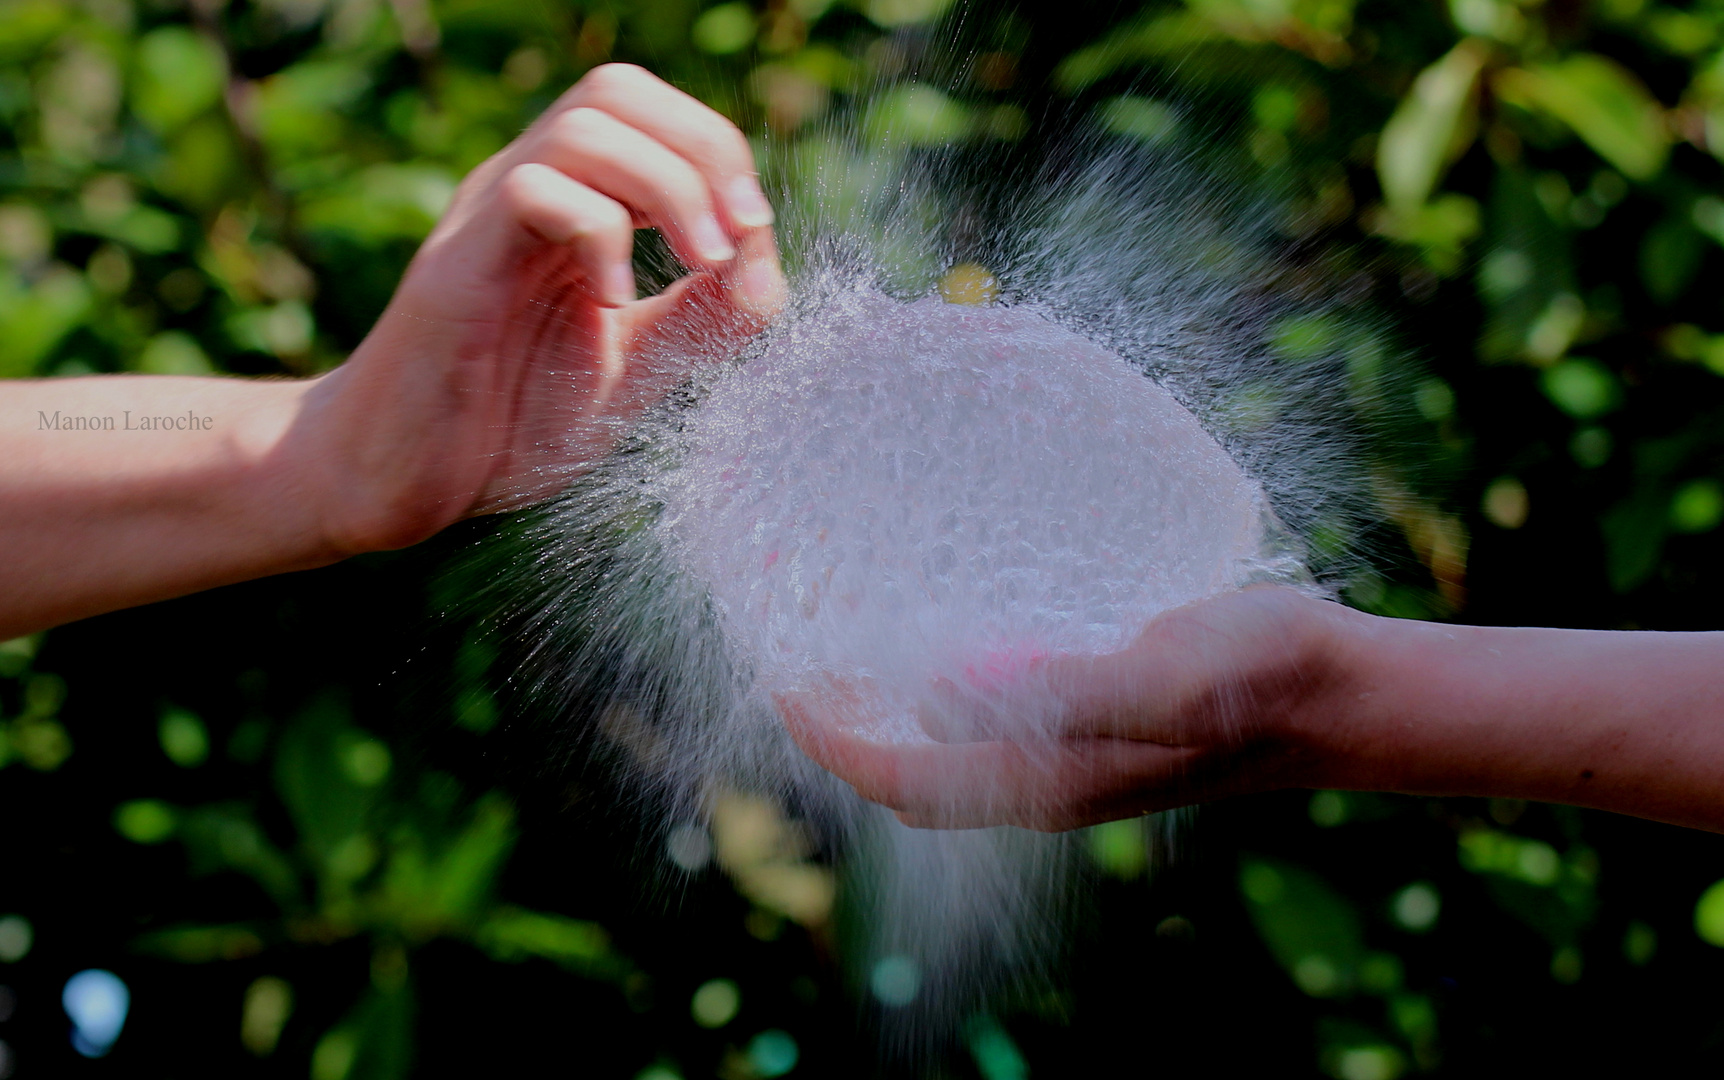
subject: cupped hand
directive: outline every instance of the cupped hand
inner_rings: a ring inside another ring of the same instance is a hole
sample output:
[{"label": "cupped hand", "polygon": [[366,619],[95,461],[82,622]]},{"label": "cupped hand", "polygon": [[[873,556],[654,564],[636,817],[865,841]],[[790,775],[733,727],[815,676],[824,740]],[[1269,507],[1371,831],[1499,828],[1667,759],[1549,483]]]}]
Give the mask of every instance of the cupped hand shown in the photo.
[{"label": "cupped hand", "polygon": [[[821,689],[780,695],[776,701],[794,739],[810,757],[856,788],[862,797],[892,808],[906,824],[937,829],[1007,825],[1057,831],[1239,793],[1313,784],[1324,767],[1312,733],[1342,684],[1340,606],[1282,587],[1253,587],[1168,612],[1157,618],[1124,651],[1098,657],[1053,657],[1025,676],[1036,694],[1051,693],[1057,705],[1052,730],[1024,737],[985,737],[972,741],[887,741],[871,736],[876,701],[862,685],[835,680]],[[952,724],[924,722],[924,727],[950,739]],[[970,724],[973,732],[999,731],[1000,724]],[[994,690],[1009,709],[1011,689]]]},{"label": "cupped hand", "polygon": [[[324,529],[341,553],[407,546],[464,517],[524,505],[548,496],[609,451],[624,423],[686,376],[689,362],[721,357],[764,326],[786,293],[771,230],[772,211],[759,186],[748,142],[725,117],[636,67],[612,64],[591,71],[509,146],[474,170],[460,186],[450,208],[417,254],[384,315],[347,364],[323,378],[306,398],[300,418],[317,472],[307,486],[328,491]],[[655,226],[690,272],[662,294],[638,300],[632,267],[634,231]]]}]

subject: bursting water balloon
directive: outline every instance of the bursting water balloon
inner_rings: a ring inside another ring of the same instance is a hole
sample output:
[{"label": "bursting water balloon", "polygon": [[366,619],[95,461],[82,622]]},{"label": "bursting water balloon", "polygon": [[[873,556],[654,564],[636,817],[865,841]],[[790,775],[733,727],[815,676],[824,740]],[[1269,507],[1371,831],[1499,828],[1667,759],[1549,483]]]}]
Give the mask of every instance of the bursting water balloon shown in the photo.
[{"label": "bursting water balloon", "polygon": [[[996,990],[1041,978],[1057,955],[1084,872],[1078,841],[1013,829],[912,830],[806,758],[789,736],[773,694],[841,679],[865,693],[872,739],[1011,738],[1032,748],[1057,735],[1057,702],[1034,683],[1041,659],[1118,650],[1160,612],[1260,580],[1321,589],[1308,560],[1318,535],[1331,572],[1367,517],[1352,445],[1346,356],[1308,351],[1293,365],[1275,351],[1276,326],[1315,315],[1353,334],[1328,308],[1266,290],[1277,269],[1275,206],[1218,184],[1196,159],[1101,141],[999,205],[989,224],[951,212],[954,158],[883,155],[833,139],[825,162],[798,150],[779,207],[793,295],[787,312],[738,355],[722,353],[697,323],[635,362],[664,365],[678,393],[625,432],[613,457],[571,479],[564,496],[500,533],[485,555],[487,602],[512,647],[521,708],[545,718],[664,838],[666,872],[698,872],[710,851],[725,865],[725,835],[700,842],[715,807],[793,818],[773,843],[814,853],[836,869],[849,922],[845,960],[869,988],[904,1043],[950,1035]],[[732,874],[756,901],[810,925],[837,916],[816,868],[782,861]],[[987,290],[946,290],[983,304],[943,304],[935,284],[955,264],[953,220],[993,275]]]},{"label": "bursting water balloon", "polygon": [[[933,298],[906,305],[862,288],[839,295],[714,386],[683,428],[686,459],[658,487],[669,551],[708,589],[728,646],[768,691],[793,689],[832,674],[866,680],[877,695],[882,734],[915,739],[929,724],[951,725],[922,703],[935,682],[963,693],[1009,692],[1037,660],[1057,655],[1094,655],[1121,649],[1159,612],[1241,586],[1262,568],[1268,512],[1262,491],[1167,391],[1115,355],[1029,311],[949,305]],[[1029,736],[1052,718],[1017,711],[1018,736]]]}]

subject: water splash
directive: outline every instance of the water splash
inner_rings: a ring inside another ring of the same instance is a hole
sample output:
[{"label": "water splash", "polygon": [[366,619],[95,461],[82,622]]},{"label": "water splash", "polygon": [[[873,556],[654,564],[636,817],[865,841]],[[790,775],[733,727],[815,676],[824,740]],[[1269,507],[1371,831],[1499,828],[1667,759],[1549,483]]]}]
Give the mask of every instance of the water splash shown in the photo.
[{"label": "water splash", "polygon": [[[491,602],[522,649],[521,672],[539,711],[563,717],[581,753],[622,778],[644,814],[683,834],[730,791],[767,796],[809,825],[819,849],[841,863],[859,934],[856,969],[891,973],[888,1011],[924,1031],[950,1030],[991,990],[1036,976],[1057,953],[1081,860],[1072,838],[1005,830],[912,831],[807,760],[787,736],[770,694],[840,676],[867,685],[879,739],[972,738],[975,710],[951,707],[952,692],[1013,702],[989,721],[1029,745],[1047,736],[1058,712],[1024,677],[1046,655],[1102,653],[1126,644],[1157,612],[1263,579],[1322,589],[1365,520],[1344,355],[1309,351],[1292,364],[1275,344],[1277,327],[1332,307],[1270,287],[1281,275],[1276,207],[1219,181],[1192,156],[1098,140],[978,218],[950,206],[963,164],[954,154],[874,154],[838,139],[813,160],[805,147],[783,165],[786,244],[794,266],[791,309],[738,357],[713,354],[698,324],[648,358],[686,376],[674,400],[622,435],[619,451],[500,538]],[[978,261],[963,292],[994,306],[946,305],[934,286],[962,260]]]}]

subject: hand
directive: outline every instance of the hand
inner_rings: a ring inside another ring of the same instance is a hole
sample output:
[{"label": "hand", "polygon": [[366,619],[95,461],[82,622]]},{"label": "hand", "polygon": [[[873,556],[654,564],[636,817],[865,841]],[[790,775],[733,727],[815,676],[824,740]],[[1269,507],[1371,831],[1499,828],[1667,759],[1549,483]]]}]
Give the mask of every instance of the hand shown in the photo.
[{"label": "hand", "polygon": [[[914,827],[966,828],[1008,824],[1052,832],[1222,796],[1312,783],[1323,766],[1308,735],[1312,719],[1342,685],[1338,643],[1345,609],[1289,589],[1257,586],[1165,613],[1122,652],[1095,658],[1053,657],[1024,680],[1060,703],[1051,735],[958,742],[881,742],[868,738],[870,700],[863,688],[837,681],[826,691],[780,695],[777,702],[794,738],[809,756]],[[956,725],[980,733],[1002,727],[983,717],[961,725],[929,716],[923,727],[946,738]],[[1009,709],[1009,689],[998,705]]]},{"label": "hand", "polygon": [[[785,294],[770,226],[773,214],[758,185],[748,143],[724,117],[638,68],[614,63],[594,70],[564,95],[520,137],[464,179],[448,212],[417,254],[384,315],[348,362],[308,392],[295,425],[296,442],[314,464],[305,486],[327,493],[324,528],[338,554],[407,546],[466,516],[519,506],[546,497],[610,450],[622,424],[677,383],[691,359],[721,356],[766,324]],[[656,226],[691,272],[662,294],[637,301],[631,263],[635,228]]]}]

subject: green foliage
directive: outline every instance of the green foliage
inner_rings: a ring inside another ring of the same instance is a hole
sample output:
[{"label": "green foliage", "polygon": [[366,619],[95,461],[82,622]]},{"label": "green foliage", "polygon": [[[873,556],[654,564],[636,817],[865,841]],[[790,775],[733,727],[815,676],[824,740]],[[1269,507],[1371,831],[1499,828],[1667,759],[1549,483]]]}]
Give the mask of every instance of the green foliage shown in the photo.
[{"label": "green foliage", "polygon": [[[938,0],[627,0],[617,3],[20,1],[0,7],[0,377],[122,372],[310,375],[336,364],[360,339],[463,176],[592,66],[613,58],[646,62],[753,133],[789,198],[860,203],[887,157],[957,144],[980,153],[1038,152],[1045,118],[1093,117],[1107,132],[1154,147],[1191,139],[1257,173],[1287,201],[1293,289],[1368,293],[1430,362],[1431,371],[1406,371],[1387,333],[1317,312],[1277,326],[1272,344],[1288,366],[1343,360],[1360,413],[1391,434],[1374,469],[1384,558],[1345,590],[1350,601],[1382,614],[1602,627],[1714,627],[1724,592],[1716,541],[1724,521],[1724,331],[1714,284],[1724,246],[1724,9],[1612,0],[1591,6],[1452,0],[1448,5],[1355,5],[1348,0],[1154,0],[1138,9],[979,5],[964,13],[964,43],[940,77],[870,98],[869,90],[922,64],[946,4]],[[667,1031],[712,1037],[699,1052],[726,1076],[852,1074],[848,1037],[797,1026],[743,972],[798,941],[807,973],[825,978],[819,932],[738,899],[740,944],[656,960],[666,1006],[654,1013],[644,959],[662,916],[599,912],[597,876],[523,898],[513,888],[528,825],[555,814],[520,809],[494,780],[458,779],[420,753],[441,721],[464,745],[497,746],[513,720],[490,684],[496,645],[470,635],[450,648],[447,694],[415,716],[411,737],[354,702],[380,677],[186,654],[140,676],[139,701],[123,718],[96,708],[79,726],[79,701],[106,700],[106,679],[59,672],[98,662],[65,653],[45,666],[39,637],[0,644],[0,776],[28,801],[58,797],[95,808],[71,828],[101,835],[137,881],[192,881],[125,930],[138,957],[186,966],[186,986],[248,964],[237,1048],[322,1080],[432,1074],[422,973],[446,950],[525,974],[536,962],[565,980],[558,995],[591,981],[658,1025],[654,1044],[633,1053],[627,1074],[696,1075]],[[1041,1001],[1003,1005],[964,1028],[956,1065],[991,1079],[1060,1070],[1099,1030],[1082,1026],[1111,994],[1135,1000],[1160,978],[1119,945],[1139,922],[1157,926],[1154,949],[1231,949],[1256,1011],[1226,1009],[1230,1052],[1275,1075],[1315,1069],[1349,1079],[1490,1071],[1516,1022],[1450,1004],[1452,977],[1505,987],[1550,1024],[1594,994],[1611,1023],[1583,1026],[1575,1046],[1617,1021],[1642,993],[1607,974],[1704,970],[1724,940],[1724,897],[1708,850],[1665,831],[1521,806],[1393,800],[1339,791],[1249,804],[1233,834],[1201,831],[1195,843],[1260,852],[1197,873],[1211,884],[1186,915],[1153,916],[1137,898],[1096,932],[1107,961],[1130,972],[1079,1011]],[[1141,821],[1106,825],[1086,839],[1108,892],[1159,887],[1150,835]],[[122,625],[131,643],[108,663],[176,631],[183,607],[48,635],[48,656]],[[45,908],[0,918],[0,963],[31,962]],[[256,678],[305,686],[269,712],[252,700],[205,703],[196,695]],[[909,280],[937,280],[940,254],[882,245]],[[828,137],[830,117],[859,117],[879,154],[860,155]],[[1258,386],[1236,396],[1240,423],[1270,422],[1284,404]],[[63,863],[46,849],[9,868],[16,880],[44,881]],[[128,723],[143,735],[131,758],[107,748]],[[143,779],[119,784],[88,779],[100,761]],[[1252,1026],[1289,1016],[1280,1039],[1251,1039]],[[1357,545],[1339,529],[1315,535],[1333,554]],[[611,1030],[578,1029],[591,1046],[624,1044]],[[195,674],[191,688],[165,690],[174,670]],[[261,635],[273,614],[235,627]]]}]

